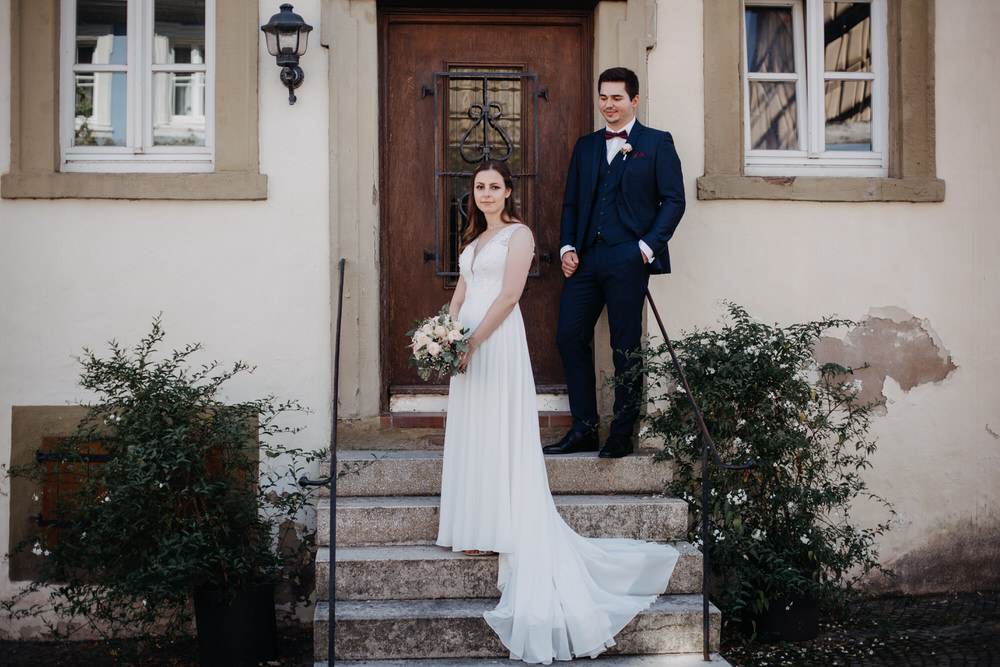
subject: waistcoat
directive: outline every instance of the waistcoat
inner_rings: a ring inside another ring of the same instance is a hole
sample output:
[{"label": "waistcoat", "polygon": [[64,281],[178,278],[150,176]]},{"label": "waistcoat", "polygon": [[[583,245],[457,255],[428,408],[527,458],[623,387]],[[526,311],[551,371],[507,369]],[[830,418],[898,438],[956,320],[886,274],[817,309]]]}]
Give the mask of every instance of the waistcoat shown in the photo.
[{"label": "waistcoat", "polygon": [[620,215],[624,202],[620,184],[625,162],[623,154],[619,151],[609,165],[606,160],[605,153],[602,149],[595,196],[595,201],[591,211],[586,239],[588,246],[592,246],[599,232],[608,244],[613,245],[636,240],[631,232],[622,223]]}]

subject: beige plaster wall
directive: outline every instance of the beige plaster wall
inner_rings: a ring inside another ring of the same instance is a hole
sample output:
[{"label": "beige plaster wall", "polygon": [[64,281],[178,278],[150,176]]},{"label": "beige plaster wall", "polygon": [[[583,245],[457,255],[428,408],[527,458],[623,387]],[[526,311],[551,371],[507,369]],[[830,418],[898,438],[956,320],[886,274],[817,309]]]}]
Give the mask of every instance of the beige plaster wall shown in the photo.
[{"label": "beige plaster wall", "polygon": [[[1000,47],[994,37],[1000,25],[1000,6],[990,0],[936,3],[937,175],[948,183],[944,203],[841,203],[696,200],[695,178],[704,173],[704,88],[700,65],[702,50],[701,2],[659,0],[657,10],[657,41],[649,59],[649,122],[673,133],[683,164],[689,205],[671,246],[673,275],[652,280],[652,290],[672,334],[717,323],[719,298],[734,300],[765,320],[787,324],[834,313],[860,321],[874,315],[889,326],[915,318],[942,356],[949,357],[956,368],[904,389],[907,364],[916,363],[901,350],[887,356],[905,370],[885,379],[886,413],[874,420],[880,446],[868,477],[873,489],[894,503],[900,520],[882,542],[882,556],[902,574],[893,585],[911,591],[997,585],[1000,581],[1000,485],[996,472],[1000,465],[1000,270],[995,259],[1000,243],[995,211],[1000,210],[1000,158],[1000,124],[994,112],[1000,102]],[[861,508],[859,516],[873,518],[874,508]],[[965,569],[966,575],[955,577],[954,568]]]},{"label": "beige plaster wall", "polygon": [[[1000,8],[990,0],[937,4],[937,174],[949,184],[943,204],[829,203],[696,200],[695,178],[703,174],[704,118],[701,3],[688,0],[631,0],[598,6],[595,69],[626,63],[641,72],[644,122],[672,132],[684,165],[689,208],[671,246],[674,275],[653,279],[652,288],[672,334],[717,321],[716,299],[733,299],[766,320],[789,323],[833,313],[851,318],[915,319],[956,367],[941,379],[904,388],[891,373],[885,381],[886,413],[875,421],[881,445],[870,480],[875,490],[895,502],[901,521],[883,543],[883,554],[907,573],[910,590],[951,552],[975,563],[997,550],[1000,442],[999,268],[992,258],[1000,248],[1000,231],[991,220],[1000,209],[997,108],[1000,49],[992,35],[1000,24]],[[92,200],[0,200],[0,463],[10,459],[11,406],[63,404],[81,399],[74,356],[85,345],[100,347],[110,337],[132,342],[147,331],[151,317],[162,310],[171,345],[203,341],[207,358],[244,359],[260,366],[255,374],[230,387],[234,400],[269,392],[299,399],[313,409],[296,444],[319,448],[329,435],[335,262],[347,258],[340,417],[371,421],[378,415],[378,160],[378,104],[375,0],[299,0],[294,9],[316,28],[303,64],[307,78],[292,108],[262,41],[259,59],[261,172],[268,176],[268,199],[260,202],[195,202]],[[10,165],[10,58],[0,47],[0,173]],[[0,545],[7,545],[7,481],[0,478]],[[0,0],[0,35],[9,34],[9,0]],[[259,1],[260,24],[276,11],[274,3]],[[0,567],[0,597],[13,588]]]},{"label": "beige plaster wall", "polygon": [[[131,344],[148,331],[152,317],[161,312],[168,335],[164,350],[200,340],[206,348],[200,360],[248,361],[259,368],[229,386],[228,396],[236,400],[269,394],[298,399],[313,410],[297,422],[307,428],[289,443],[315,450],[328,445],[331,389],[331,254],[328,139],[327,53],[317,36],[322,32],[320,0],[298,0],[294,9],[317,29],[301,64],[307,76],[293,107],[260,35],[259,63],[260,171],[268,176],[268,198],[263,201],[0,200],[0,464],[10,459],[12,406],[63,405],[88,398],[77,385],[79,368],[74,358],[84,345],[103,350],[110,337]],[[10,50],[0,47],[0,174],[10,167]],[[0,476],[0,545],[8,545],[8,480]],[[0,0],[0,35],[10,35],[10,0]],[[277,11],[277,3],[259,1],[259,26]],[[0,598],[13,589],[4,565],[0,569]],[[0,626],[0,635],[32,630]]]}]

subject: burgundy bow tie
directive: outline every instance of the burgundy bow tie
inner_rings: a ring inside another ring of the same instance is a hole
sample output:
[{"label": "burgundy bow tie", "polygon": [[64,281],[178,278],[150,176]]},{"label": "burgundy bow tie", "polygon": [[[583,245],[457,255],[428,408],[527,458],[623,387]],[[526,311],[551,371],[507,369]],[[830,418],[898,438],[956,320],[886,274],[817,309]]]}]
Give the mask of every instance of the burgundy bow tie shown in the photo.
[{"label": "burgundy bow tie", "polygon": [[604,136],[605,140],[609,140],[616,137],[620,137],[624,139],[628,139],[628,134],[626,130],[622,130],[618,132],[613,132],[606,129],[604,132]]}]

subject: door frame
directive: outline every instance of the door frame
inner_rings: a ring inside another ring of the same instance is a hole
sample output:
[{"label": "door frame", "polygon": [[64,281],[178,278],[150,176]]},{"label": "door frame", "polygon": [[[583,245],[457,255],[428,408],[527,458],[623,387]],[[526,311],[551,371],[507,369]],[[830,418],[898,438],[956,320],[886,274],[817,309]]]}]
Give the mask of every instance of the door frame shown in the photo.
[{"label": "door frame", "polygon": [[[383,68],[388,59],[388,34],[391,22],[410,22],[450,24],[477,24],[488,23],[520,25],[529,22],[538,25],[558,25],[567,21],[582,27],[584,42],[581,47],[581,70],[589,75],[590,81],[585,83],[584,89],[592,88],[594,77],[594,12],[587,2],[582,9],[578,4],[569,9],[514,9],[501,11],[476,9],[415,9],[411,7],[394,7],[389,2],[387,6],[380,4],[377,18],[378,30],[379,104],[379,138],[380,154],[386,154],[389,140],[389,119],[386,107],[388,98],[388,78]],[[388,214],[389,182],[386,161],[379,161],[379,277],[381,294],[386,294],[388,289],[388,273],[384,265],[388,253],[386,245],[388,236],[382,232],[390,227],[387,220]],[[387,346],[399,343],[390,339],[388,310],[381,305],[384,300],[380,299],[380,339],[379,346],[381,359],[386,359]],[[380,412],[388,412],[391,395],[388,364],[383,362],[380,366],[381,385],[380,400]],[[406,393],[419,394],[443,394],[447,392],[447,385],[436,386],[429,385],[415,387],[407,386]],[[581,126],[586,132],[592,125],[595,112],[595,105],[584,105]],[[560,191],[547,194],[559,201],[563,195]]]}]

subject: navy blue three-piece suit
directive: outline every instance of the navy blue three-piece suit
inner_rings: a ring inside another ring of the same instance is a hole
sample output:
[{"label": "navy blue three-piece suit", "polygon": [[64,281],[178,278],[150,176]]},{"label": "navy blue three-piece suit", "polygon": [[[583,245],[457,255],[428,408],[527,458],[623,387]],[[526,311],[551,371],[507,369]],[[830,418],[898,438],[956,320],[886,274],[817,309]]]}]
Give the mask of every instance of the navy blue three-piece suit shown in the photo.
[{"label": "navy blue three-piece suit", "polygon": [[[598,425],[594,360],[591,348],[595,325],[606,304],[616,376],[625,372],[637,362],[627,358],[627,353],[640,348],[643,304],[650,274],[670,272],[667,244],[685,211],[685,196],[680,162],[670,134],[643,126],[636,120],[627,139],[631,152],[619,151],[608,165],[604,129],[582,137],[576,143],[569,167],[561,217],[560,247],[573,246],[581,259],[576,272],[565,281],[561,297],[557,339],[569,392],[574,431],[582,432]],[[610,430],[613,435],[631,436],[637,415],[641,379],[628,386],[616,385],[613,421]],[[638,243],[640,239],[653,251],[654,261],[645,264]]]}]

